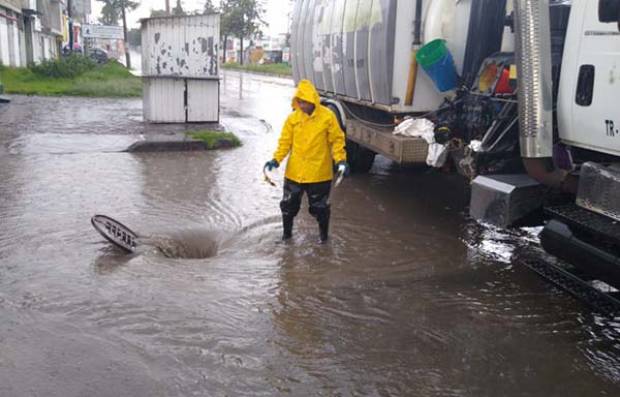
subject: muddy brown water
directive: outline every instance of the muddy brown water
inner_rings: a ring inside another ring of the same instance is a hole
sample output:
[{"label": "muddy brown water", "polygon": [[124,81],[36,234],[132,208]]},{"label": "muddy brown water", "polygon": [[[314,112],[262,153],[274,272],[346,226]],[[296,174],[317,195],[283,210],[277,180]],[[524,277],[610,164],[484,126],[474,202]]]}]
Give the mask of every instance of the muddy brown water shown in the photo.
[{"label": "muddy brown water", "polygon": [[[468,187],[460,178],[422,169],[401,169],[380,157],[370,174],[350,177],[332,194],[333,230],[330,244],[316,244],[318,231],[304,204],[292,244],[279,244],[279,189],[262,182],[261,168],[274,148],[280,127],[288,111],[293,88],[288,80],[245,74],[227,73],[222,84],[222,122],[245,141],[240,149],[205,153],[119,154],[140,134],[169,132],[183,127],[142,125],[140,100],[15,97],[10,105],[0,107],[0,396],[276,396],[612,396],[620,394],[620,320],[601,316],[552,287],[513,260],[513,249],[528,242],[535,246],[537,229],[503,232],[479,226],[467,218]],[[88,222],[95,213],[109,214],[139,232],[162,234],[196,248],[218,238],[217,256],[205,259],[173,259],[149,250],[137,255],[125,255],[106,244]]]}]

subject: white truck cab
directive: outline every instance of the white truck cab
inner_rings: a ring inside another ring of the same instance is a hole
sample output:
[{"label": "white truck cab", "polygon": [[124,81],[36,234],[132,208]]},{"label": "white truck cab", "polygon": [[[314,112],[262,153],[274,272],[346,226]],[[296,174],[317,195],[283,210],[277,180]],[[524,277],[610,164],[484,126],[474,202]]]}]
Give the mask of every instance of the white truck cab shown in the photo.
[{"label": "white truck cab", "polygon": [[566,38],[557,106],[559,135],[563,143],[567,145],[620,156],[620,91],[620,30],[617,24],[600,22],[599,9],[593,1],[577,0],[573,2]]}]

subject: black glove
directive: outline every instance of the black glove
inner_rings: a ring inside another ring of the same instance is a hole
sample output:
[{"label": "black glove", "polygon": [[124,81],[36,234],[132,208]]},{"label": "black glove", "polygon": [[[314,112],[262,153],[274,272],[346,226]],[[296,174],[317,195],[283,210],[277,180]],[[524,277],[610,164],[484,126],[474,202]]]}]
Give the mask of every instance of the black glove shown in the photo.
[{"label": "black glove", "polygon": [[266,168],[270,171],[271,171],[275,168],[278,168],[279,166],[278,160],[272,159],[265,164],[264,168]]}]

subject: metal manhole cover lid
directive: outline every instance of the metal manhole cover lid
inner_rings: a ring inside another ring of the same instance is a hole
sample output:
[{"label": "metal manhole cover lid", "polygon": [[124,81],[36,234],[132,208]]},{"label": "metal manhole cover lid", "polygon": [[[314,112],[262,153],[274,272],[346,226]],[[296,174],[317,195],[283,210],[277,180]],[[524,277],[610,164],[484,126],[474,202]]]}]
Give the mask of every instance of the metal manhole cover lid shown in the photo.
[{"label": "metal manhole cover lid", "polygon": [[138,235],[130,229],[121,223],[105,215],[96,215],[91,218],[91,222],[94,228],[108,241],[129,252],[134,252],[137,246]]}]

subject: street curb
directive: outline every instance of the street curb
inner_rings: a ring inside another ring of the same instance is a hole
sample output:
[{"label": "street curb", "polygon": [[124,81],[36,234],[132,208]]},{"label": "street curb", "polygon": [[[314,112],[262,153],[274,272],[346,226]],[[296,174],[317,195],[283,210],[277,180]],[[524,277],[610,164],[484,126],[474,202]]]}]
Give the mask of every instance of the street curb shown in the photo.
[{"label": "street curb", "polygon": [[235,147],[232,141],[223,139],[218,141],[213,147],[209,148],[207,144],[203,141],[197,140],[176,140],[142,141],[136,142],[129,146],[125,151],[131,153],[169,152],[194,151],[207,151],[225,149],[230,149]]},{"label": "street curb", "polygon": [[252,71],[240,69],[235,69],[223,68],[224,70],[229,71],[238,72],[242,73],[259,75],[264,76],[268,76],[280,78],[285,79],[293,80],[293,76],[289,75],[273,73],[258,71]]}]

